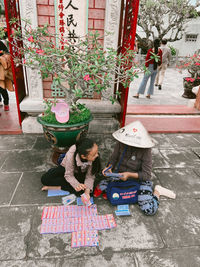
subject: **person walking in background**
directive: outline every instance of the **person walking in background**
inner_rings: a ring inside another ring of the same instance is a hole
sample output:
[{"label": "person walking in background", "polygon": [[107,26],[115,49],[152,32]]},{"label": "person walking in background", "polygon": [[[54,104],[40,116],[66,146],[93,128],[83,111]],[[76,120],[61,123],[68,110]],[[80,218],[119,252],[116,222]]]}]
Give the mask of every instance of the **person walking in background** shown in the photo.
[{"label": "person walking in background", "polygon": [[164,39],[161,41],[161,45],[160,49],[162,50],[162,63],[158,68],[158,72],[156,76],[155,86],[158,86],[159,91],[160,90],[162,89],[162,85],[165,73],[166,70],[169,62],[171,58],[171,51],[169,47],[167,47],[167,41],[168,40]]},{"label": "person walking in background", "polygon": [[[145,65],[148,69],[148,72],[145,73],[142,81],[138,90],[137,94],[134,96],[132,97],[139,98],[140,93],[141,94],[144,94],[149,77],[150,79],[151,77],[150,84],[150,85],[147,92],[147,98],[150,98],[151,95],[153,95],[154,89],[154,84],[157,72],[158,67],[162,62],[162,53],[161,49],[159,49],[160,44],[160,40],[159,39],[155,39],[153,44],[153,48],[149,49],[147,53],[145,61]],[[159,58],[158,63],[153,57],[154,54],[158,56],[159,56]]]},{"label": "person walking in background", "polygon": [[[3,98],[4,106],[4,110],[7,111],[9,111],[9,96],[6,88],[4,88],[0,86],[0,107],[2,104],[2,96]],[[9,53],[7,48],[3,41],[0,41],[0,57],[6,53]],[[1,77],[4,76],[3,72],[4,72],[2,67],[1,72],[3,73],[0,73],[0,79],[1,81]]]}]

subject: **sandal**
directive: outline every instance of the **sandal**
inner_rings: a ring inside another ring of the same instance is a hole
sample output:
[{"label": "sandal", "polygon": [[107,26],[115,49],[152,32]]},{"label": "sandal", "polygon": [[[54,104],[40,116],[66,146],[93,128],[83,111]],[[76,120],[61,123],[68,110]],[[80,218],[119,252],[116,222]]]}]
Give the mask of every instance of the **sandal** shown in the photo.
[{"label": "sandal", "polygon": [[132,96],[135,98],[139,98],[139,95],[134,95],[136,96]]},{"label": "sandal", "polygon": [[150,99],[151,98],[150,95],[147,95],[146,98]]}]

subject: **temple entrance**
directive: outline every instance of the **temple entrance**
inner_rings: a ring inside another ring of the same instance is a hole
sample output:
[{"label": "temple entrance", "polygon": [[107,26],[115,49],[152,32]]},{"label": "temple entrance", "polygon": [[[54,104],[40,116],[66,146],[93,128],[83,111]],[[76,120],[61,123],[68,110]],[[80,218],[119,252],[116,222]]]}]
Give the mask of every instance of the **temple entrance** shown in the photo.
[{"label": "temple entrance", "polygon": [[[200,111],[194,108],[194,102],[184,98],[182,96],[184,90],[183,85],[183,77],[188,75],[183,72],[181,75],[175,68],[175,63],[173,68],[172,66],[167,69],[162,90],[158,90],[158,87],[154,87],[154,94],[149,100],[144,94],[139,98],[132,98],[136,94],[144,74],[140,71],[139,78],[137,78],[131,83],[129,88],[120,87],[121,95],[120,104],[121,102],[122,111],[120,117],[121,127],[136,120],[140,120],[148,130],[148,131],[157,133],[190,132],[200,132]],[[137,17],[139,5],[139,0],[124,0],[122,2],[121,23],[119,37],[119,46],[121,46],[121,51],[127,48],[133,49],[134,47],[137,22]],[[147,87],[148,89],[149,84],[148,82]]]},{"label": "temple entrance", "polygon": [[[12,69],[13,79],[14,92],[8,92],[9,96],[9,104],[10,110],[6,111],[1,107],[0,114],[1,112],[0,121],[1,119],[0,128],[0,134],[18,134],[22,133],[21,128],[21,123],[24,117],[24,114],[20,112],[20,108],[19,106],[21,101],[22,101],[26,94],[25,86],[24,81],[24,75],[22,66],[16,66],[13,60],[16,56],[16,50],[14,46],[9,43],[12,42],[12,34],[17,25],[20,21],[19,4],[18,0],[6,0],[0,1],[1,9],[1,28],[4,28],[7,33],[7,38],[8,36],[7,43],[8,49],[12,57],[11,60],[11,65]],[[13,17],[17,19],[16,24],[10,25],[10,21]],[[20,47],[22,44],[17,42],[16,46]]]}]

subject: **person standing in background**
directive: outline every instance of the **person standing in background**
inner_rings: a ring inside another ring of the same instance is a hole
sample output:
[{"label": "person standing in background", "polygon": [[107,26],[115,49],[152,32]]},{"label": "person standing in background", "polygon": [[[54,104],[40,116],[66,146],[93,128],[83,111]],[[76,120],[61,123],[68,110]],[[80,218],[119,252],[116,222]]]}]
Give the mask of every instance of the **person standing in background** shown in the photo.
[{"label": "person standing in background", "polygon": [[[2,104],[2,96],[3,98],[4,106],[4,110],[7,111],[9,111],[9,96],[6,88],[2,88],[0,85],[0,107]],[[4,55],[5,53],[9,53],[9,52],[4,42],[2,41],[4,40],[0,40],[0,56]]]},{"label": "person standing in background", "polygon": [[159,66],[157,75],[156,77],[155,86],[158,86],[159,91],[160,90],[162,89],[162,85],[165,73],[166,70],[168,65],[171,58],[171,51],[169,47],[167,47],[167,41],[168,40],[164,39],[161,41],[161,45],[160,49],[162,50],[162,64]]},{"label": "person standing in background", "polygon": [[[150,78],[150,84],[147,93],[146,97],[149,99],[150,99],[154,92],[154,84],[157,72],[158,66],[161,65],[162,61],[162,53],[161,49],[159,49],[160,44],[160,40],[159,39],[155,39],[153,43],[153,48],[149,49],[146,56],[145,63],[146,68],[148,68],[148,72],[145,72],[142,81],[138,90],[137,94],[132,97],[136,98],[140,98],[139,97],[140,94],[144,94],[149,78]],[[158,58],[158,60],[153,59],[155,54]]]}]

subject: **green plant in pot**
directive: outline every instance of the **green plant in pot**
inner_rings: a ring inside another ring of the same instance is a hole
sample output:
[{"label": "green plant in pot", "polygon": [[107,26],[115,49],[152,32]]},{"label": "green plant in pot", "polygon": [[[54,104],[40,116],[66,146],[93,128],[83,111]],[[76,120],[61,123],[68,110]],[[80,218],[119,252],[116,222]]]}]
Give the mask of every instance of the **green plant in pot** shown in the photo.
[{"label": "green plant in pot", "polygon": [[195,53],[195,54],[189,57],[185,57],[185,59],[181,61],[177,64],[177,68],[181,71],[183,70],[181,69],[187,69],[190,75],[190,77],[184,77],[183,80],[184,92],[182,96],[185,98],[194,99],[196,98],[196,93],[195,95],[192,91],[193,87],[199,86],[200,84],[200,53]]},{"label": "green plant in pot", "polygon": [[[56,118],[56,114],[52,111],[52,107],[58,103],[57,97],[45,100],[46,107],[43,114],[38,117],[38,122],[42,124],[46,133],[47,138],[53,145],[64,149],[66,147],[74,143],[76,136],[78,132],[88,128],[88,123],[92,118],[90,110],[78,102],[82,98],[93,98],[94,94],[100,95],[114,84],[121,83],[126,87],[137,75],[138,66],[134,62],[134,52],[128,50],[123,54],[119,53],[115,50],[110,48],[104,51],[101,38],[97,32],[87,34],[86,36],[77,38],[76,40],[70,39],[61,40],[57,34],[51,34],[48,30],[48,25],[34,29],[33,30],[28,21],[25,21],[22,31],[19,25],[13,33],[13,45],[19,41],[23,41],[23,47],[18,49],[22,58],[15,59],[16,62],[33,69],[37,69],[41,72],[42,78],[52,77],[52,94],[59,91],[63,96],[63,100],[69,105],[69,121],[60,123]],[[63,142],[59,143],[56,135],[50,131],[55,127],[60,131],[60,135],[66,133],[70,127],[76,129],[74,136],[69,141],[70,137],[64,137],[67,144]],[[115,95],[109,97],[110,101],[114,102],[120,94],[116,90]],[[86,126],[82,126],[86,121]],[[15,20],[11,23],[17,23]]]}]

